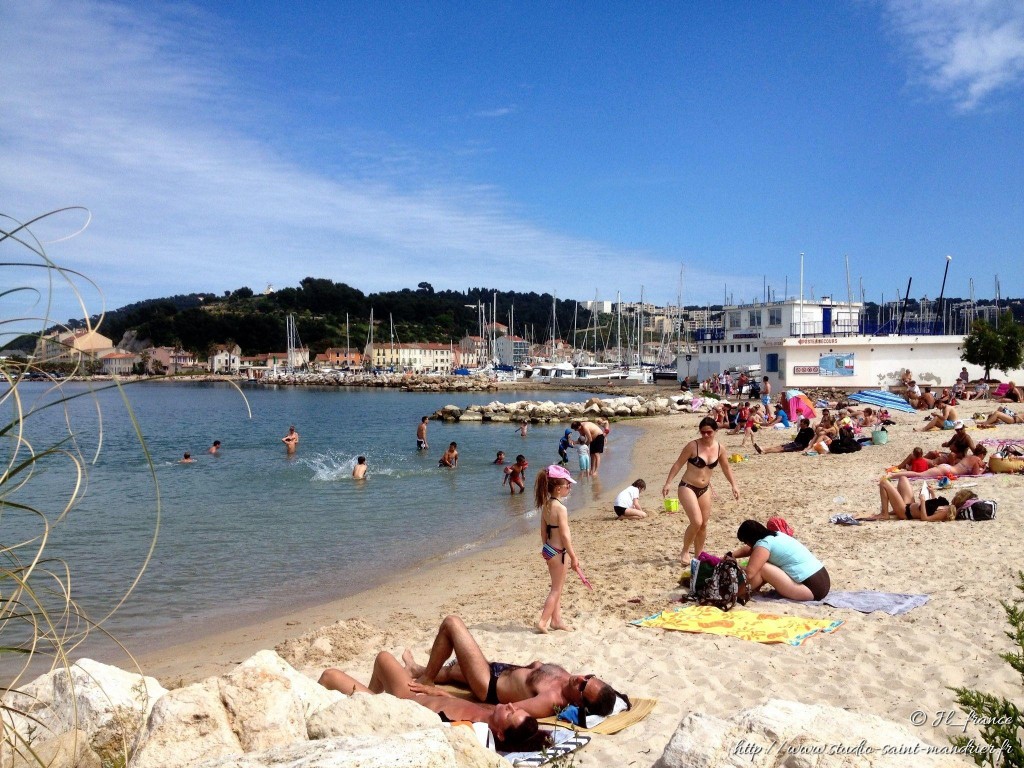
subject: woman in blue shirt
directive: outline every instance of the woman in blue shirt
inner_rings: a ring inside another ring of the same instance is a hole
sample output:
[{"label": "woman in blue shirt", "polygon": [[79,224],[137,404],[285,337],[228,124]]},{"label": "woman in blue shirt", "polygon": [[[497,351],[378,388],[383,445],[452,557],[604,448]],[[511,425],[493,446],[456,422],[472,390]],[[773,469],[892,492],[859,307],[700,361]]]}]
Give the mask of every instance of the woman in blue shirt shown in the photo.
[{"label": "woman in blue shirt", "polygon": [[821,600],[828,594],[830,587],[829,574],[821,562],[800,542],[784,533],[770,530],[756,520],[746,520],[738,527],[737,538],[744,544],[732,553],[737,559],[750,555],[745,572],[751,592],[757,591],[767,582],[783,597],[799,601]]}]

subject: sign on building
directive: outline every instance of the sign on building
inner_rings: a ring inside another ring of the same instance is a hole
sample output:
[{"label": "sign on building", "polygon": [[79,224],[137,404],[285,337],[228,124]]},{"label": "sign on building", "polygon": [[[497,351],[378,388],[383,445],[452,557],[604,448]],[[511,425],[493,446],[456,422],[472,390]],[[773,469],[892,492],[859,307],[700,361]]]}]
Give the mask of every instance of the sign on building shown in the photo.
[{"label": "sign on building", "polygon": [[845,354],[830,354],[822,355],[819,360],[819,373],[823,376],[854,376],[854,353],[847,353]]}]

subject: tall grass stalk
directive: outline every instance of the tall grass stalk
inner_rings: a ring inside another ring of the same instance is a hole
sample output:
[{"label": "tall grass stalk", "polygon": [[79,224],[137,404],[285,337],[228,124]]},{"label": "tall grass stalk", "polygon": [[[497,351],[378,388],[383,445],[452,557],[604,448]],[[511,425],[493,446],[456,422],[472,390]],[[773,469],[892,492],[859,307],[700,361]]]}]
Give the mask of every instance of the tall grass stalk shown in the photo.
[{"label": "tall grass stalk", "polygon": [[[23,384],[47,360],[33,359],[23,362],[0,358],[0,407],[9,414],[0,420],[0,649],[0,695],[25,684],[30,673],[70,667],[72,654],[92,633],[109,636],[103,626],[133,592],[152,558],[160,525],[161,502],[155,467],[123,386],[117,381],[73,393],[65,392],[62,382],[54,382],[44,393],[28,403]],[[75,511],[88,487],[88,467],[99,460],[103,442],[103,421],[97,393],[116,386],[124,402],[153,482],[153,531],[147,552],[134,578],[97,619],[90,616],[75,599],[72,565],[46,554],[53,531]],[[99,292],[95,284],[81,273],[58,266],[47,256],[45,246],[33,233],[32,226],[46,219],[60,220],[75,212],[85,212],[85,224],[69,232],[62,240],[80,234],[90,222],[88,212],[80,208],[64,208],[23,223],[0,213],[0,257],[9,247],[16,251],[14,259],[0,259],[0,274],[32,274],[37,269],[43,286],[23,285],[0,292],[0,303],[34,296],[36,305],[44,304],[43,312],[9,316],[0,304],[0,349],[6,338],[24,335],[26,326],[38,327],[37,339],[50,327],[55,288],[58,281],[70,288],[86,320],[86,331],[95,331],[102,323],[103,313],[93,326],[79,287],[84,282]],[[13,724],[27,716],[0,701],[0,745],[9,754],[18,754],[30,762],[38,762],[31,742],[48,736],[40,728],[16,729]],[[34,476],[41,471],[60,472],[66,488],[61,498],[48,499],[49,506],[25,503],[18,498],[32,487]],[[97,414],[97,424],[88,434],[96,443],[95,449],[85,456],[70,406],[73,399],[92,398]],[[63,409],[62,432],[45,436],[45,445],[34,445],[28,428],[44,412],[52,408]],[[133,667],[137,667],[130,653],[118,643]],[[18,538],[13,529],[29,532]]]}]

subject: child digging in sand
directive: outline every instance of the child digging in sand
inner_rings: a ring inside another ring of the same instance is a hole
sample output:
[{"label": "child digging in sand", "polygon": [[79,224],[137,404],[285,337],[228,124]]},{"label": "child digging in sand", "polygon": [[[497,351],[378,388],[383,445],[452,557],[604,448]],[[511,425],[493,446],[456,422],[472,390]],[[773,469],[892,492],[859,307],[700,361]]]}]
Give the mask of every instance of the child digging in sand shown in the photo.
[{"label": "child digging in sand", "polygon": [[[562,619],[560,600],[569,566],[578,571],[580,567],[578,559],[572,544],[566,508],[561,501],[569,496],[571,484],[575,483],[568,470],[559,465],[551,465],[538,473],[535,485],[535,501],[540,511],[542,554],[547,564],[551,580],[550,590],[543,606],[537,626],[537,632],[545,633],[550,629],[573,631]],[[570,560],[566,564],[567,554]]]}]

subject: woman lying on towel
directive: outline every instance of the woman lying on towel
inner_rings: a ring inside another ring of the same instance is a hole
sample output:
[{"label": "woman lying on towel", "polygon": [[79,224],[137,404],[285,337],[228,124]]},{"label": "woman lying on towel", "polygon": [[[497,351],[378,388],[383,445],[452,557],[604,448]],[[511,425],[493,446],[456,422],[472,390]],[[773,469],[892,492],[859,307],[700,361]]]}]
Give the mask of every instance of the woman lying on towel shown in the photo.
[{"label": "woman lying on towel", "polygon": [[991,413],[985,421],[977,424],[978,427],[983,429],[992,428],[1002,423],[1009,424],[1024,424],[1024,416],[1016,413],[1013,409],[1004,406]]},{"label": "woman lying on towel", "polygon": [[913,479],[970,476],[983,474],[989,469],[985,460],[987,449],[982,445],[977,445],[973,450],[973,454],[963,457],[955,464],[939,464],[921,472],[903,471],[892,473],[891,478],[909,478]]},{"label": "woman lying on towel", "polygon": [[390,653],[381,651],[376,658],[369,686],[365,686],[343,671],[333,668],[326,669],[317,682],[325,687],[349,695],[358,692],[378,694],[385,692],[400,698],[414,701],[436,713],[446,722],[485,722],[493,735],[500,751],[537,751],[547,747],[549,739],[548,734],[539,730],[537,720],[513,704],[490,705],[462,699],[449,695],[429,695],[413,693],[409,685],[415,681],[407,668]]},{"label": "woman lying on towel", "polygon": [[944,497],[935,495],[931,488],[925,483],[920,493],[916,493],[906,477],[900,477],[895,487],[884,474],[879,481],[881,507],[879,513],[863,520],[883,521],[890,519],[890,514],[897,520],[915,520],[931,522],[939,522],[953,519],[956,508]]},{"label": "woman lying on towel", "polygon": [[739,526],[737,537],[743,544],[731,553],[737,559],[750,555],[745,572],[751,593],[757,591],[767,582],[783,597],[799,601],[822,600],[830,591],[830,577],[822,563],[813,556],[805,546],[795,539],[780,531],[774,531],[753,520],[746,520]]}]

